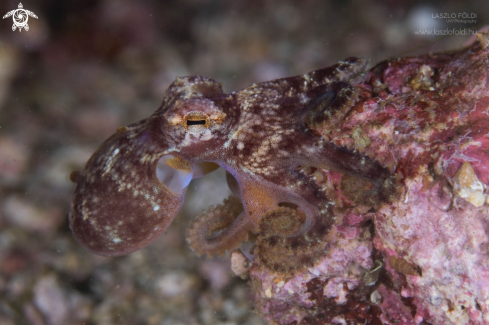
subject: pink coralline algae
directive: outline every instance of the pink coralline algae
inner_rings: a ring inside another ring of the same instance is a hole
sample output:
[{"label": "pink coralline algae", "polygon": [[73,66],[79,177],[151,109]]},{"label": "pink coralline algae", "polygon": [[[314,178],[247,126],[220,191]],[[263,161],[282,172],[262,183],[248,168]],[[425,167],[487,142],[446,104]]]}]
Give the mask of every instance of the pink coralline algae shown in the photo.
[{"label": "pink coralline algae", "polygon": [[167,228],[181,206],[188,183],[220,166],[226,169],[228,184],[235,195],[201,213],[187,230],[187,241],[197,254],[211,256],[238,249],[243,241],[251,240],[255,244],[247,258],[237,250],[232,253],[232,269],[244,278],[250,276],[258,311],[272,324],[489,324],[489,196],[486,188],[489,183],[489,34],[479,34],[476,44],[461,51],[384,61],[367,72],[365,60],[350,58],[330,67],[300,76],[263,82],[229,95],[222,93],[220,84],[205,77],[178,78],[170,87],[161,107],[148,119],[118,129],[92,156],[83,170],[72,173],[71,178],[77,184],[72,203],[70,226],[76,239],[92,252],[112,256],[130,253],[147,245]]}]

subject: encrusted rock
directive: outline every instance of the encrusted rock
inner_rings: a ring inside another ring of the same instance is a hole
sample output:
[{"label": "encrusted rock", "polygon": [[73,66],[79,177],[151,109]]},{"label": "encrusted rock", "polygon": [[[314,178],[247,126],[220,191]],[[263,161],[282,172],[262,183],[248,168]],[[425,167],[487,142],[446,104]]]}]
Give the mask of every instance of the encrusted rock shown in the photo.
[{"label": "encrusted rock", "polygon": [[249,275],[250,262],[244,255],[240,250],[236,250],[231,253],[231,269],[236,276],[238,276],[243,279],[247,279]]}]

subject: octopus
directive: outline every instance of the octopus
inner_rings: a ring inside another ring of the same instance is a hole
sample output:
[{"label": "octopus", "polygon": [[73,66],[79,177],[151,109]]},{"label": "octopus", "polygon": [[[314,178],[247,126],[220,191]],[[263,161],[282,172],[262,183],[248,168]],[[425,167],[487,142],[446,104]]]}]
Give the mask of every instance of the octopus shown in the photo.
[{"label": "octopus", "polygon": [[[190,181],[221,167],[226,170],[228,183],[233,195],[221,204],[204,211],[191,223],[187,233],[187,242],[197,255],[215,256],[236,249],[253,234],[257,261],[277,273],[292,273],[313,265],[320,256],[328,253],[328,237],[337,218],[333,210],[334,202],[327,197],[324,189],[301,171],[305,168],[327,169],[345,174],[342,186],[353,201],[363,202],[374,206],[395,199],[396,187],[392,173],[373,159],[358,152],[334,145],[328,141],[327,132],[338,126],[351,110],[359,95],[357,84],[366,78],[366,59],[349,58],[332,66],[302,75],[259,83],[230,94],[223,93],[221,84],[207,77],[197,76],[177,78],[169,87],[161,105],[150,117],[130,125],[121,127],[97,149],[81,171],[73,171],[69,178],[76,183],[69,216],[70,228],[76,240],[93,253],[108,256],[125,255],[145,247],[166,230],[181,207]],[[361,184],[356,197],[355,183]]]}]

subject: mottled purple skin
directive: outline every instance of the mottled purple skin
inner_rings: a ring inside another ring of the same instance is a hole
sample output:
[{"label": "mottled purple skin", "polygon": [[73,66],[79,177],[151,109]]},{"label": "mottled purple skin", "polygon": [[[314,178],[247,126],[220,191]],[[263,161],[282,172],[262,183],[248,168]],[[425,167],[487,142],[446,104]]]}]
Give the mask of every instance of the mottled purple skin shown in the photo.
[{"label": "mottled purple skin", "polygon": [[[289,277],[282,277],[255,263],[250,272],[256,293],[258,309],[270,323],[280,324],[489,324],[489,199],[483,206],[477,206],[458,196],[454,189],[456,173],[465,161],[470,163],[487,196],[489,160],[489,34],[479,35],[479,42],[457,53],[428,55],[384,61],[371,70],[366,81],[360,85],[360,99],[338,127],[319,131],[333,144],[357,151],[376,160],[393,172],[404,187],[402,197],[397,201],[371,210],[353,201],[360,199],[351,192],[345,194],[342,176],[324,170],[315,173],[337,208],[333,212],[339,217],[329,247],[330,253],[312,268]],[[421,274],[415,275],[405,274],[389,265],[389,256],[401,259]],[[374,260],[383,260],[383,268],[374,284],[367,285]]]}]

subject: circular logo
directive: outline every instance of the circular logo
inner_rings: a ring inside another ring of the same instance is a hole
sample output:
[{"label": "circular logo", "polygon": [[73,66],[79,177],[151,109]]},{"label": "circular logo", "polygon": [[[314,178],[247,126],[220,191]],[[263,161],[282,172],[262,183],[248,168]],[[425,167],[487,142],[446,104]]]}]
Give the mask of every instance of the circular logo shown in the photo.
[{"label": "circular logo", "polygon": [[23,9],[17,9],[13,15],[14,24],[19,28],[22,28],[27,25],[28,20],[28,16],[27,12]]}]

